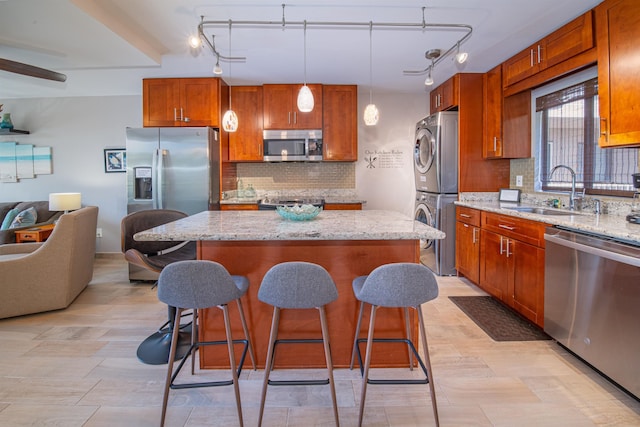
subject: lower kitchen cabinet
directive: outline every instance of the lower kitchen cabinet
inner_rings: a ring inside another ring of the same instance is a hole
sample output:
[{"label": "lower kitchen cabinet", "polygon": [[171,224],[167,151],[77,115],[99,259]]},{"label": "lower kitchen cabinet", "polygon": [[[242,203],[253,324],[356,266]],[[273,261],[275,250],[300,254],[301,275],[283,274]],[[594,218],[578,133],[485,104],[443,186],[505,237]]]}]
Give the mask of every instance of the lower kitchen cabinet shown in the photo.
[{"label": "lower kitchen cabinet", "polygon": [[482,212],[480,256],[480,270],[479,287],[500,300],[537,325],[543,328],[544,312],[544,234],[545,224],[514,217],[486,212]]},{"label": "lower kitchen cabinet", "polygon": [[456,269],[458,273],[464,276],[469,280],[477,284],[479,280],[480,252],[480,211],[466,207],[458,206],[456,210]]}]

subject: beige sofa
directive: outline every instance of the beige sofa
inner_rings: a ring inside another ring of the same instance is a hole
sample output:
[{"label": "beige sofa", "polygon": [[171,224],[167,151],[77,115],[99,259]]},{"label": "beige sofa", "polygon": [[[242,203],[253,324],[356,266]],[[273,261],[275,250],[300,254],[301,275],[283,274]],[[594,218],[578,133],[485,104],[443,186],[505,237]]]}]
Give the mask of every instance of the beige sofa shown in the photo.
[{"label": "beige sofa", "polygon": [[0,319],[4,318],[65,308],[80,294],[92,279],[96,245],[96,232],[98,208],[94,206],[88,206],[61,216],[47,241],[40,243],[28,243],[0,245]]},{"label": "beige sofa", "polygon": [[62,212],[52,211],[48,211],[49,201],[30,201],[28,202],[0,202],[0,223],[3,221],[6,215],[10,210],[15,208],[19,211],[22,211],[31,207],[34,207],[37,213],[36,225],[32,225],[3,230],[0,230],[0,244],[15,243],[15,231],[21,230],[29,228],[53,223],[56,220],[62,215]]}]

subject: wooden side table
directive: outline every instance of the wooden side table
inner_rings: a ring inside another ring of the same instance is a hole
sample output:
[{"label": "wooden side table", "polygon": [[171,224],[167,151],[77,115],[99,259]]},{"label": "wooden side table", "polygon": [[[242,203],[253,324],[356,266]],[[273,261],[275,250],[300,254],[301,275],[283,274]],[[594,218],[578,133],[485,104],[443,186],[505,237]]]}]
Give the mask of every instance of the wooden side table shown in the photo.
[{"label": "wooden side table", "polygon": [[31,242],[44,242],[49,237],[52,232],[54,228],[54,224],[42,225],[44,226],[30,228],[19,230],[15,232],[16,243]]}]

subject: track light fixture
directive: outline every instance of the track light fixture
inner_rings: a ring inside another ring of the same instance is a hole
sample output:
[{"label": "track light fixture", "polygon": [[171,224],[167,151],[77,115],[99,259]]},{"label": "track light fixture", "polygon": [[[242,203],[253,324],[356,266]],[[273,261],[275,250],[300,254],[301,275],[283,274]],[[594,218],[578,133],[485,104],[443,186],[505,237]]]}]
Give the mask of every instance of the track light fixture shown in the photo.
[{"label": "track light fixture", "polygon": [[460,42],[458,42],[457,47],[457,52],[455,56],[455,59],[458,64],[462,64],[465,63],[468,57],[468,53],[466,52],[461,52],[460,49]]},{"label": "track light fixture", "polygon": [[[320,21],[286,21],[285,16],[285,4],[282,4],[282,19],[278,21],[250,20],[233,22],[237,26],[254,28],[276,27],[284,30],[288,27],[302,27],[305,33],[305,83],[301,90],[312,96],[311,92],[306,84],[306,33],[307,27],[315,27],[320,30],[338,27],[359,28],[367,27],[371,30],[375,27],[400,31],[417,30],[422,33],[426,30],[440,30],[450,32],[460,31],[464,33],[460,39],[426,68],[418,71],[402,71],[406,75],[422,75],[427,73],[431,74],[432,69],[445,57],[457,49],[459,56],[458,62],[463,63],[467,57],[466,53],[459,51],[461,44],[471,36],[473,29],[469,24],[427,23],[425,19],[425,7],[422,7],[422,21],[414,23],[400,22],[342,22]],[[210,41],[204,34],[204,27],[218,27],[229,24],[232,20],[204,20],[204,16],[201,16],[201,21],[198,26],[198,33],[200,41],[205,43],[216,56],[216,60],[235,61],[246,61],[246,57],[225,57],[216,50],[212,35]]]},{"label": "track light fixture", "polygon": [[[231,86],[229,83],[229,108],[224,114],[222,120],[223,129],[227,132],[236,132],[238,128],[238,118],[236,114],[232,109],[231,102]],[[231,52],[231,28],[232,24],[229,20],[229,55]],[[229,80],[231,77],[231,62],[229,62]]]},{"label": "track light fixture", "polygon": [[369,41],[370,59],[369,63],[370,67],[370,87],[369,91],[370,97],[369,104],[365,107],[363,120],[364,118],[365,125],[370,126],[376,125],[379,119],[379,112],[376,106],[372,100],[373,75],[372,58],[372,22],[370,22],[369,33]]},{"label": "track light fixture", "polygon": [[311,112],[314,107],[314,98],[312,92],[306,84],[306,35],[307,23],[308,22],[304,21],[304,32],[303,30],[304,38],[304,76],[303,85],[300,89],[297,99],[297,106],[299,111],[304,112]]}]

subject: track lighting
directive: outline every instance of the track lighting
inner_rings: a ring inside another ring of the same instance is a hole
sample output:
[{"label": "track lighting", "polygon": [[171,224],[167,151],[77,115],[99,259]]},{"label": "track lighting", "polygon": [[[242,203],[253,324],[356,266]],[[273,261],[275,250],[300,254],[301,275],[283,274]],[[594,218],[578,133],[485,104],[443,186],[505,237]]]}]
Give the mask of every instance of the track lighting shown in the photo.
[{"label": "track lighting", "polygon": [[458,64],[462,64],[466,61],[468,57],[468,53],[466,52],[461,52],[460,49],[460,42],[458,42],[457,45],[457,52],[455,56],[455,59]]},{"label": "track lighting", "polygon": [[306,32],[307,24],[304,20],[304,54],[304,78],[303,85],[298,93],[297,104],[299,111],[304,112],[311,112],[314,107],[314,99],[313,95],[311,91],[306,84]]},{"label": "track lighting", "polygon": [[[236,25],[248,28],[264,28],[271,27],[283,30],[293,27],[304,27],[305,35],[305,50],[304,54],[305,68],[304,84],[299,93],[298,100],[300,105],[306,109],[301,111],[311,111],[313,107],[313,95],[306,84],[306,32],[307,26],[312,26],[318,29],[333,29],[337,27],[356,28],[362,28],[367,25],[371,30],[373,26],[401,31],[414,30],[424,33],[426,29],[440,31],[459,31],[464,33],[453,46],[440,55],[440,49],[432,49],[438,52],[438,59],[434,60],[427,68],[417,71],[402,71],[407,75],[423,75],[429,72],[445,57],[451,54],[457,49],[456,61],[463,63],[467,58],[468,54],[459,51],[460,45],[471,36],[473,29],[471,25],[465,24],[431,23],[427,23],[425,19],[425,11],[426,7],[422,7],[422,21],[413,23],[399,22],[361,22],[319,21],[291,21],[285,19],[285,4],[282,4],[282,17],[281,21],[259,20],[243,20],[235,21]],[[201,21],[198,26],[198,31],[200,42],[206,44],[216,56],[217,60],[221,59],[225,61],[246,61],[245,57],[232,58],[223,56],[216,50],[212,34],[211,41],[204,33],[204,27],[217,27],[231,23],[231,20],[204,20],[204,16],[201,16]],[[430,80],[428,76],[425,85]]]},{"label": "track lighting", "polygon": [[200,37],[194,35],[189,38],[189,44],[191,47],[191,48],[195,49],[199,48],[202,44]]},{"label": "track lighting", "polygon": [[[222,120],[222,125],[224,130],[229,133],[237,131],[238,127],[238,118],[236,113],[232,110],[231,101],[231,85],[229,81],[229,109],[224,113]],[[229,21],[229,54],[231,54],[231,21]],[[229,80],[231,79],[231,60],[229,63]]]},{"label": "track lighting", "polygon": [[379,112],[376,106],[372,100],[373,75],[372,60],[372,22],[370,22],[369,35],[370,47],[370,71],[370,99],[369,104],[365,107],[363,119],[364,119],[365,125],[370,126],[376,125],[379,119]]},{"label": "track lighting", "polygon": [[431,74],[432,72],[432,66],[431,68],[430,66],[429,71],[427,78],[426,78],[424,83],[426,86],[430,86],[434,84],[434,81]]},{"label": "track lighting", "polygon": [[223,71],[219,64],[219,55],[216,55],[216,63],[213,69],[213,73],[216,75],[220,75],[224,72]]}]

